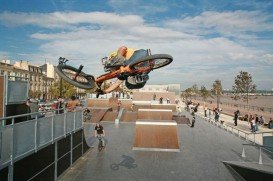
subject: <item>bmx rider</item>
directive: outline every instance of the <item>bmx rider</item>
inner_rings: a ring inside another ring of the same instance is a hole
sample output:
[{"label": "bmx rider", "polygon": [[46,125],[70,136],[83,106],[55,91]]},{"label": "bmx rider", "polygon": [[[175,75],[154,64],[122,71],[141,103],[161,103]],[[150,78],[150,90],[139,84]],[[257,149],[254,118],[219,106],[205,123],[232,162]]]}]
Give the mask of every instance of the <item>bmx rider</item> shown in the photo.
[{"label": "bmx rider", "polygon": [[102,141],[102,147],[105,147],[105,140],[104,139],[105,135],[105,131],[103,127],[100,123],[96,123],[95,130],[95,137]]}]

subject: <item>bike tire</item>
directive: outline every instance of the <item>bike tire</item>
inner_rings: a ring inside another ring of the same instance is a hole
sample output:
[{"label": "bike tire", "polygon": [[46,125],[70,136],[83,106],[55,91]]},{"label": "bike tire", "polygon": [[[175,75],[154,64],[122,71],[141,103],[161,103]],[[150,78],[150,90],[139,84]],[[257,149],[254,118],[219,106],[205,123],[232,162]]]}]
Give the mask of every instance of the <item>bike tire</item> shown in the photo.
[{"label": "bike tire", "polygon": [[78,75],[86,79],[87,82],[80,82],[71,78],[66,74],[65,74],[64,70],[68,70],[72,72],[77,73],[77,69],[71,66],[64,64],[59,64],[55,69],[58,75],[67,82],[77,87],[84,89],[94,89],[96,88],[96,84],[93,77],[84,73],[85,72],[82,72]]},{"label": "bike tire", "polygon": [[139,83],[133,84],[129,83],[126,79],[125,86],[129,89],[140,89],[144,87],[145,86],[146,82]]},{"label": "bike tire", "polygon": [[[153,55],[152,55],[141,58],[135,62],[129,65],[130,68],[135,70],[144,69],[142,68],[146,68],[151,65],[149,65],[149,61],[153,60],[155,62],[153,62],[154,64],[152,68],[151,66],[151,70],[152,70],[156,69],[161,68],[168,65],[169,64],[173,61],[173,57],[171,55],[165,54],[155,54]],[[162,61],[160,64],[160,60]]]}]

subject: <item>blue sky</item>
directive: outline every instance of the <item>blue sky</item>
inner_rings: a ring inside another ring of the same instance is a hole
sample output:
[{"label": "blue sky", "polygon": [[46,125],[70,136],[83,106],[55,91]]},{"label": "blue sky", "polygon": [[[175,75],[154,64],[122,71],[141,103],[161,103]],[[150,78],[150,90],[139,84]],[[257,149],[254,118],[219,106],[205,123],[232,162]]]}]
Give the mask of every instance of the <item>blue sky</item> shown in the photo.
[{"label": "blue sky", "polygon": [[55,64],[60,56],[70,59],[72,65],[84,64],[86,72],[97,76],[104,73],[100,60],[121,45],[126,45],[132,48],[150,48],[153,53],[168,53],[174,57],[174,62],[167,67],[151,72],[149,84],[159,84],[180,83],[183,90],[195,84],[199,86],[205,85],[209,90],[215,79],[221,79],[224,89],[230,89],[234,83],[234,78],[241,70],[249,72],[253,77],[258,89],[273,89],[273,1],[236,0],[160,0],[152,0],[148,1],[140,0],[110,0],[106,1],[96,0],[42,0],[0,0],[0,33],[1,37],[0,52],[0,59],[9,59],[13,61],[27,60],[34,64],[40,64],[46,61]]}]

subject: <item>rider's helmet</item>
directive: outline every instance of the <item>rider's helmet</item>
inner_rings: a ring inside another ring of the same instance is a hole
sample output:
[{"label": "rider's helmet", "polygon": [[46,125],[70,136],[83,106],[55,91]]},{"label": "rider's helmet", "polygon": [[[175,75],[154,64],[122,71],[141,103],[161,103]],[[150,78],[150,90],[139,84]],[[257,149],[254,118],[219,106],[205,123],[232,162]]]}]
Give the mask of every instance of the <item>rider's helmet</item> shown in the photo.
[{"label": "rider's helmet", "polygon": [[121,56],[125,57],[127,52],[127,47],[125,46],[121,46],[118,50],[118,54],[123,55]]}]

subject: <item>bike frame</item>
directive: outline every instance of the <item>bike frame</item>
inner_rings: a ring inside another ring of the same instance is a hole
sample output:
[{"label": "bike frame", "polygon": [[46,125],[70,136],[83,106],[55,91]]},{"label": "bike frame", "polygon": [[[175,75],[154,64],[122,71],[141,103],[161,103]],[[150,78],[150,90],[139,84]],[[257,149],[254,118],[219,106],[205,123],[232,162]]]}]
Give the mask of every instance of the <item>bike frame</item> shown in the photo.
[{"label": "bike frame", "polygon": [[152,69],[149,67],[150,68],[145,68],[136,70],[132,70],[129,66],[129,65],[125,66],[121,66],[118,70],[113,71],[109,73],[104,74],[98,77],[95,80],[96,83],[102,83],[106,80],[113,79],[111,78],[115,78],[119,75],[123,73],[136,74],[147,72],[148,72]]}]

